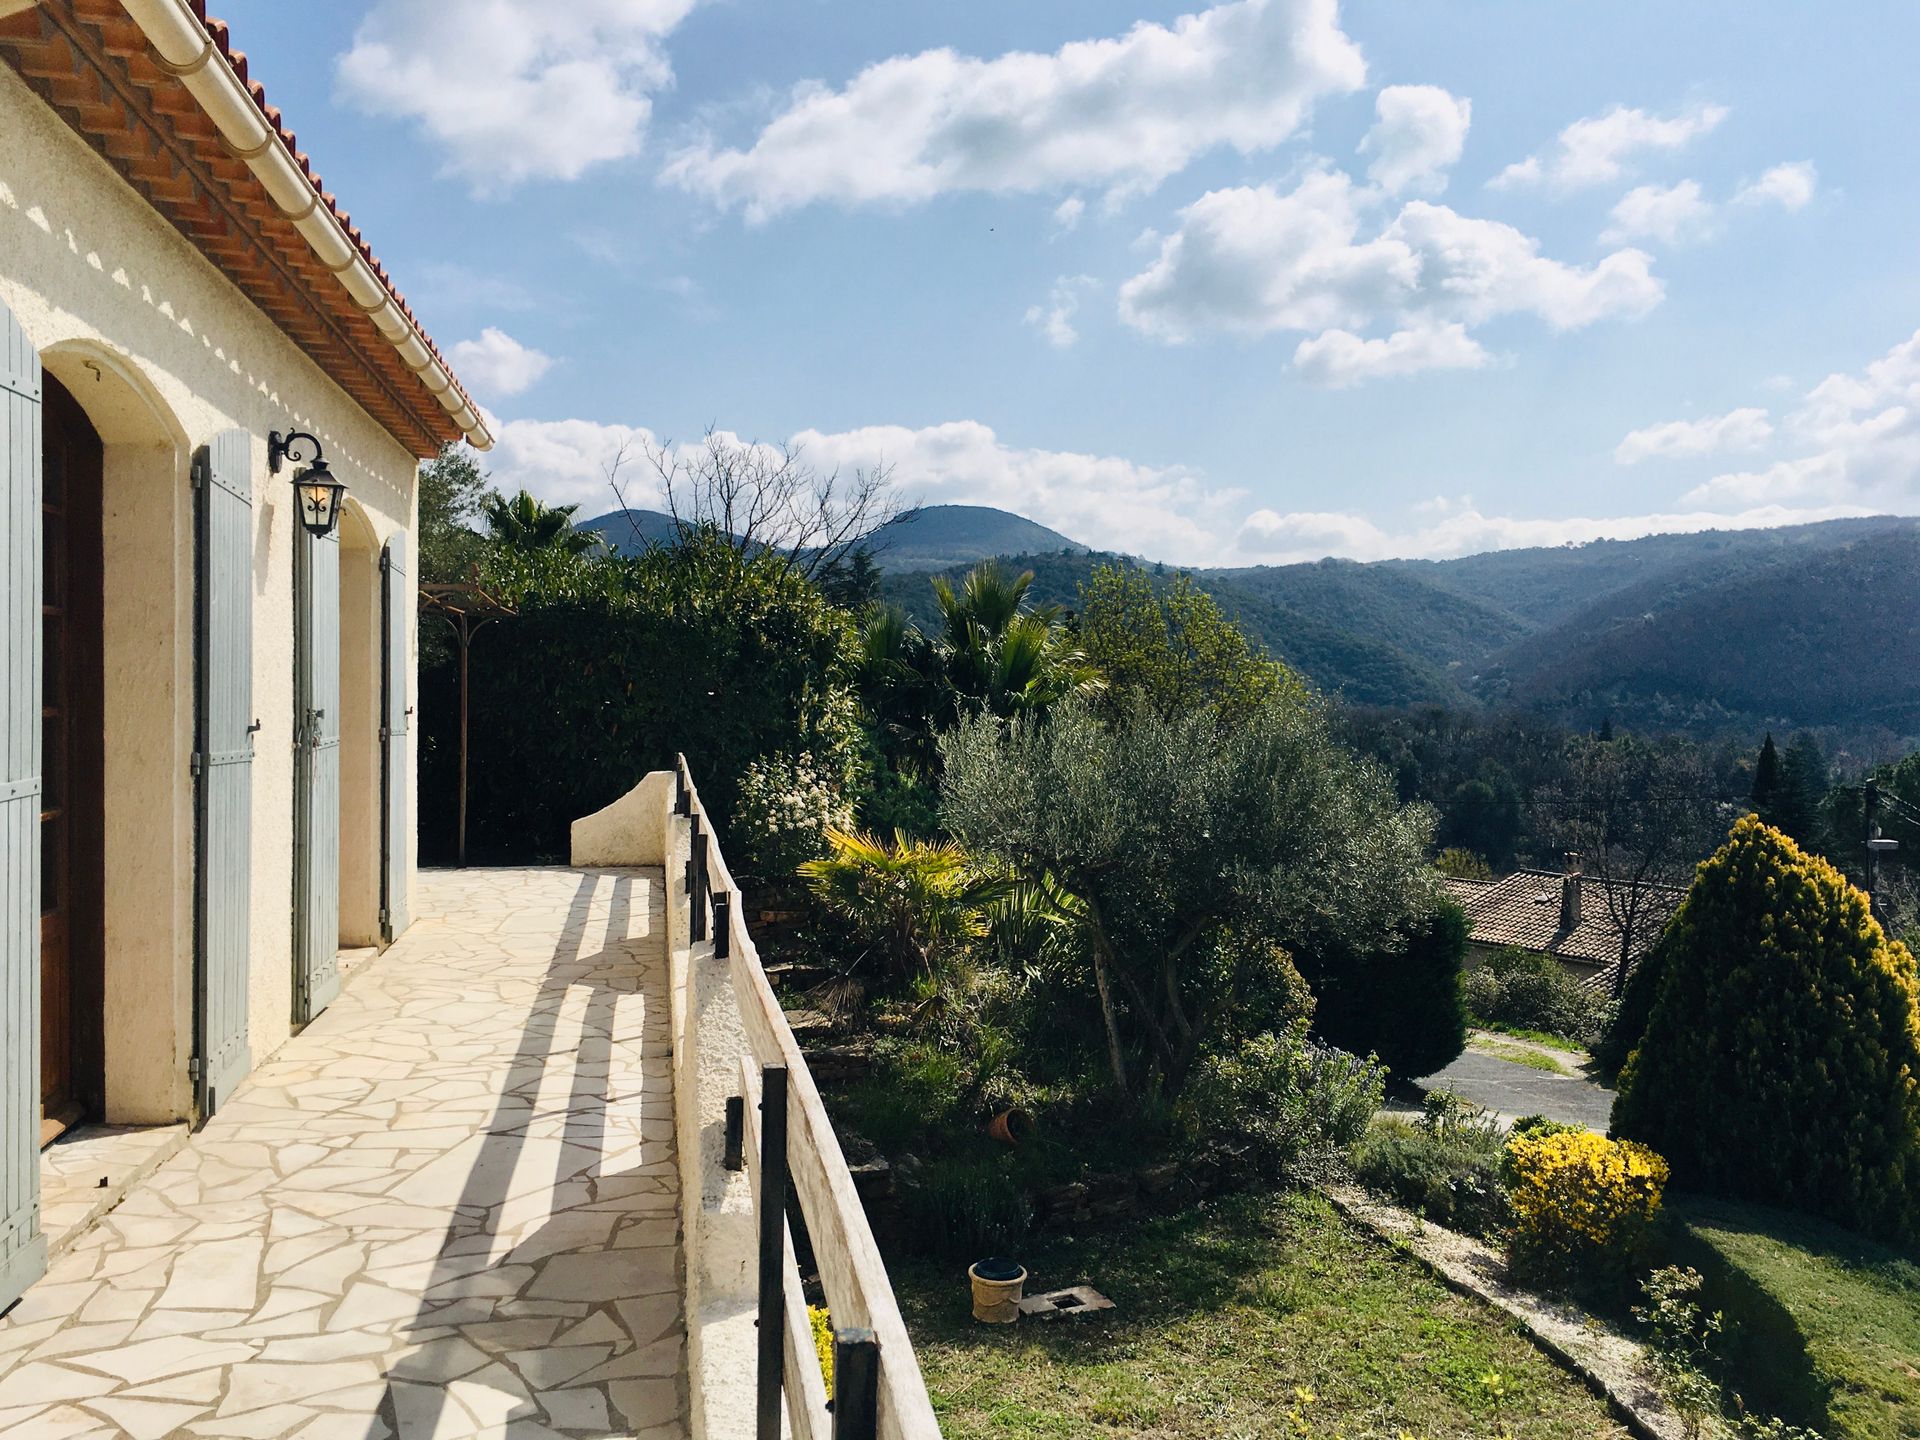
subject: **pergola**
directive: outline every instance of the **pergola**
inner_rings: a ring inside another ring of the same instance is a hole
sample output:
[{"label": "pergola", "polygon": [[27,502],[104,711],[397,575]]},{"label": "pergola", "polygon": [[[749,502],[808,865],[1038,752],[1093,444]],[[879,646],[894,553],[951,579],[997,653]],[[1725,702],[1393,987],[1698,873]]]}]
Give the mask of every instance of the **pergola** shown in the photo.
[{"label": "pergola", "polygon": [[475,581],[423,583],[420,587],[420,614],[438,616],[451,626],[458,649],[458,789],[456,843],[456,864],[463,869],[466,864],[466,842],[468,795],[468,766],[469,654],[473,637],[487,624],[517,615],[517,611]]}]

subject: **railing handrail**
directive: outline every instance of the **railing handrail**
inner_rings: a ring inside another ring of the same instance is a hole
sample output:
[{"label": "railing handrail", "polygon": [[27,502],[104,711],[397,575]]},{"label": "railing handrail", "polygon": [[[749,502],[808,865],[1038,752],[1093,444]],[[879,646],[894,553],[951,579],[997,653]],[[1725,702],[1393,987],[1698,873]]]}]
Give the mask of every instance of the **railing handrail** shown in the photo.
[{"label": "railing handrail", "polygon": [[[676,814],[688,819],[698,840],[688,864],[696,922],[705,922],[706,897],[717,899],[709,944],[715,958],[727,960],[751,1054],[743,1056],[741,1117],[749,1129],[738,1149],[757,1162],[763,1128],[753,1111],[761,1099],[755,1082],[770,1069],[784,1070],[787,1095],[785,1157],[793,1192],[804,1218],[836,1335],[848,1348],[846,1366],[836,1365],[836,1376],[869,1370],[857,1348],[865,1344],[877,1353],[877,1384],[871,1401],[874,1428],[864,1431],[891,1440],[938,1440],[940,1431],[894,1292],[851,1175],[808,1066],[759,959],[734,882],[684,755],[676,756]],[[803,1308],[783,1303],[778,1311],[761,1311],[780,1316],[788,1350],[783,1382],[794,1435],[804,1440],[827,1422],[824,1415],[809,1414],[826,1388],[805,1383],[805,1370],[820,1377]],[[854,1436],[863,1405],[844,1396],[833,1412],[833,1435]],[[785,1268],[793,1271],[792,1248],[783,1219],[778,1229]],[[758,1214],[762,1165],[748,1165]],[[697,923],[690,933],[697,938],[706,927]],[[794,1336],[795,1315],[803,1328]]]}]

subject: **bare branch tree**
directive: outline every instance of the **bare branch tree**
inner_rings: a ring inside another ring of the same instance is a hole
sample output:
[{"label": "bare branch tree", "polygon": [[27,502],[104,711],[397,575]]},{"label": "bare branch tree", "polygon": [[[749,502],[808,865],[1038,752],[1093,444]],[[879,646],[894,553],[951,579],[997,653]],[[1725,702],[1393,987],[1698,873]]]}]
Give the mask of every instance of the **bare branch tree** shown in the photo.
[{"label": "bare branch tree", "polygon": [[1623,991],[1637,936],[1653,919],[1651,902],[1658,887],[1685,882],[1696,863],[1709,849],[1723,819],[1705,760],[1694,746],[1681,740],[1655,744],[1630,735],[1610,740],[1580,739],[1569,750],[1565,779],[1536,797],[1543,832],[1561,849],[1579,854],[1583,868],[1597,878],[1610,916],[1621,938],[1620,961],[1614,977],[1615,997]]},{"label": "bare branch tree", "polygon": [[[803,448],[790,442],[776,446],[738,441],[709,426],[699,445],[676,451],[669,443],[639,442],[645,462],[651,467],[665,507],[680,537],[709,528],[743,555],[772,554],[790,569],[813,581],[833,570],[879,528],[917,513],[903,503],[893,485],[891,466],[821,471],[805,459]],[[629,455],[624,444],[608,468],[608,479],[624,511],[631,515],[619,474]],[[647,543],[636,521],[635,535]]]}]

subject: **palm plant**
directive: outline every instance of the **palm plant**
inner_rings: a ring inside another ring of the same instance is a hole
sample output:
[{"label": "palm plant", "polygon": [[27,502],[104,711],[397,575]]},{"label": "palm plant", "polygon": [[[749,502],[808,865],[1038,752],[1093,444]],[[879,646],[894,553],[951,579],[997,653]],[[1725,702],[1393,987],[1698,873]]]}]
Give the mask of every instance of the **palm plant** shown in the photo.
[{"label": "palm plant", "polygon": [[896,830],[890,842],[868,833],[829,830],[830,855],[801,865],[800,870],[825,908],[847,920],[861,937],[883,954],[892,979],[933,979],[950,957],[987,933],[990,908],[1011,893],[1011,881],[979,870],[963,849],[954,843],[917,841]]},{"label": "palm plant", "polygon": [[1041,711],[1064,697],[1099,687],[1101,677],[1061,623],[1061,606],[1028,607],[1025,600],[1034,578],[1031,570],[1012,577],[991,560],[972,569],[957,590],[942,576],[932,580],[943,629],[934,645],[943,675],[949,721],[985,708],[1004,718]]},{"label": "palm plant", "polygon": [[528,552],[555,550],[574,555],[583,554],[598,547],[601,542],[597,534],[576,529],[572,520],[578,505],[547,506],[523,489],[511,498],[490,494],[483,503],[482,510],[492,538],[501,545]]}]

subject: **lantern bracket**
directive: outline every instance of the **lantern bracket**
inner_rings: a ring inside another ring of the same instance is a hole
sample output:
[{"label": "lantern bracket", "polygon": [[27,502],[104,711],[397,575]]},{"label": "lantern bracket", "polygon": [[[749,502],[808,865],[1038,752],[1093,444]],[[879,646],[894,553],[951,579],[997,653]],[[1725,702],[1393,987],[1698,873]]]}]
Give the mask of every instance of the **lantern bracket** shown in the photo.
[{"label": "lantern bracket", "polygon": [[268,445],[270,473],[279,474],[286,459],[299,464],[303,457],[295,453],[295,447],[303,444],[312,451],[305,459],[323,463],[321,444],[311,433],[296,430],[284,434],[278,431],[270,432]]}]

